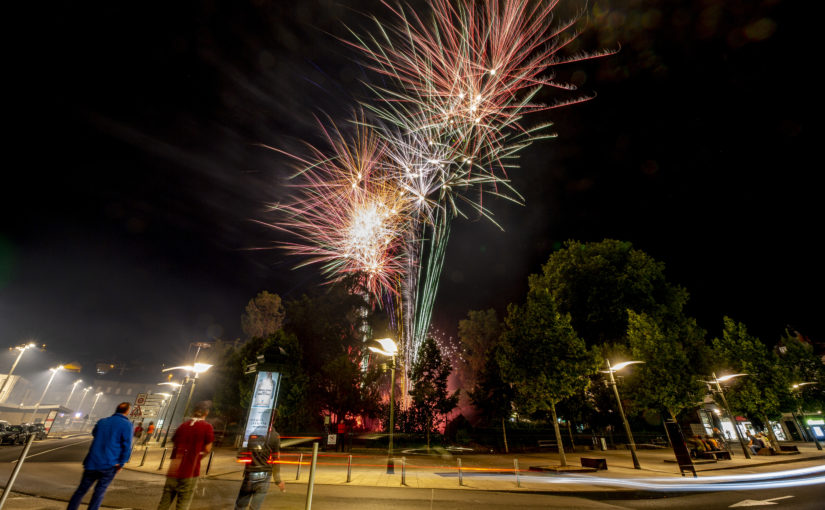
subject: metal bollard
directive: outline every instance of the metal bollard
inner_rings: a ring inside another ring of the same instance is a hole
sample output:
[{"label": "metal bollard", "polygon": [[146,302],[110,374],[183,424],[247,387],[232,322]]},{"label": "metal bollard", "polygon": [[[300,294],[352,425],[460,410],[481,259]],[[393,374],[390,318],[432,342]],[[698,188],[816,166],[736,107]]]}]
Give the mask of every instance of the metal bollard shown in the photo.
[{"label": "metal bollard", "polygon": [[514,470],[517,487],[521,487],[520,483],[518,459],[514,459]]},{"label": "metal bollard", "polygon": [[214,450],[210,450],[209,458],[208,461],[205,473],[207,476],[210,470],[213,458],[214,452]]},{"label": "metal bollard", "polygon": [[401,462],[402,475],[401,478],[401,484],[402,486],[406,486],[406,457],[402,457]]},{"label": "metal bollard", "polygon": [[460,458],[459,458],[457,459],[458,463],[458,474],[459,486],[463,486],[462,462]]},{"label": "metal bollard", "polygon": [[302,459],[303,458],[303,454],[301,453],[299,457],[299,462],[298,460],[296,475],[295,480],[299,480],[300,476]]},{"label": "metal bollard", "polygon": [[351,483],[351,469],[352,461],[352,457],[351,453],[348,457],[347,472],[347,483]]},{"label": "metal bollard", "polygon": [[141,461],[138,467],[142,467],[144,464],[148,453],[149,447],[147,446],[144,451]]},{"label": "metal bollard", "polygon": [[167,453],[168,448],[164,447],[163,450],[159,466],[157,469],[160,470],[162,470],[165,460]]},{"label": "metal bollard", "polygon": [[314,481],[317,462],[318,442],[313,442],[313,452],[310,470],[308,483],[307,488],[307,493],[305,506],[305,510],[311,510],[312,498],[314,487]]}]

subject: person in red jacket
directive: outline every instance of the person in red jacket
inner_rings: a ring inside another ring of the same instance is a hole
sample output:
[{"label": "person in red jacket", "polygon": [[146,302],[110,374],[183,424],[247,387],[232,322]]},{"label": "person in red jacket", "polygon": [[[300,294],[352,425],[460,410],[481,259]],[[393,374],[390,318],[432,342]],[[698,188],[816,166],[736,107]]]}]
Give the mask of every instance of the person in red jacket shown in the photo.
[{"label": "person in red jacket", "polygon": [[174,444],[169,468],[158,510],[167,510],[176,498],[176,510],[188,510],[192,500],[200,473],[201,459],[211,451],[214,439],[213,427],[204,420],[209,411],[209,402],[199,402],[195,407],[192,418],[182,423],[175,432],[172,440]]}]

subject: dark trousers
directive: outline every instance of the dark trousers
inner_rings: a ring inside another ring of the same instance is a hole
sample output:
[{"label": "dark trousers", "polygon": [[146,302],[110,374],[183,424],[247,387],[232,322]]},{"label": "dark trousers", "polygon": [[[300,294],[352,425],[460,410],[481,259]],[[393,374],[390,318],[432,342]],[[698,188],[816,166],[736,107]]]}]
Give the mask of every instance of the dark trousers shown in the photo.
[{"label": "dark trousers", "polygon": [[251,510],[259,510],[268,492],[270,484],[271,474],[267,472],[256,473],[251,472],[245,473],[241,488],[235,503],[235,510],[245,510],[248,508]]},{"label": "dark trousers", "polygon": [[88,506],[88,510],[97,510],[101,504],[106,490],[117,472],[117,468],[113,467],[105,470],[84,470],[80,484],[70,500],[66,510],[76,510],[84,496],[95,482],[97,482]]}]

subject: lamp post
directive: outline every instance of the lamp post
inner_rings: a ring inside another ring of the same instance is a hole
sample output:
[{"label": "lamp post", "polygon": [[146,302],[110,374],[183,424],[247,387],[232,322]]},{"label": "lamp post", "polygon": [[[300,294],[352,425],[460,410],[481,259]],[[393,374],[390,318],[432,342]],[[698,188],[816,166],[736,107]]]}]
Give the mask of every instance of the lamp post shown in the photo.
[{"label": "lamp post", "polygon": [[103,392],[98,392],[97,394],[96,392],[96,397],[92,406],[89,412],[87,422],[91,420],[92,418],[92,414],[100,398],[103,394]]},{"label": "lamp post", "polygon": [[82,379],[79,379],[72,384],[72,388],[67,399],[65,404],[64,407],[68,407],[69,403],[70,400],[77,387],[82,381]]},{"label": "lamp post", "polygon": [[37,347],[34,343],[30,342],[31,343],[20,345],[10,349],[15,349],[19,351],[19,353],[2,384],[0,387],[0,401],[6,401],[3,398],[3,392],[11,378],[11,377],[23,354],[26,350]]},{"label": "lamp post", "polygon": [[42,402],[46,394],[56,375],[64,367],[61,365],[54,368],[49,369],[52,373],[47,383],[40,398],[36,404],[34,410],[32,414],[31,421],[34,422],[35,417],[40,405]]},{"label": "lamp post", "polygon": [[186,404],[184,408],[184,414],[187,411],[193,395],[195,385],[200,373],[208,371],[212,366],[211,364],[201,363],[194,363],[194,365],[178,366],[161,370],[164,372],[178,369],[187,371],[187,379],[190,372],[194,372],[195,376],[191,379],[191,383],[189,393]]},{"label": "lamp post", "polygon": [[88,392],[92,390],[92,386],[88,386],[82,390],[81,398],[78,404],[77,403],[77,407],[76,411],[80,411],[80,410]]},{"label": "lamp post", "polygon": [[161,404],[161,409],[158,414],[158,416],[160,419],[157,424],[156,429],[154,433],[155,440],[160,437],[162,431],[162,427],[165,423],[166,417],[166,413],[168,413],[169,403],[171,399],[172,394],[168,393],[160,393],[160,392],[156,395],[162,395],[164,399]]},{"label": "lamp post", "polygon": [[793,390],[796,397],[795,399],[797,403],[797,413],[799,418],[802,422],[802,427],[807,429],[808,432],[813,439],[815,445],[818,450],[823,450],[822,445],[820,444],[816,435],[811,428],[805,423],[805,419],[802,411],[801,404],[798,392],[801,392],[801,388],[807,385],[817,384],[813,382],[804,382],[802,383],[797,383],[792,385],[791,389]]},{"label": "lamp post", "polygon": [[733,415],[728,404],[720,383],[738,377],[747,375],[749,374],[733,374],[724,376],[717,378],[714,371],[712,374],[713,380],[709,383],[715,383],[718,392],[721,397],[723,404],[735,431],[736,435],[744,454],[745,458],[751,459],[751,455],[749,450],[742,437]]},{"label": "lamp post", "polygon": [[633,463],[635,469],[641,469],[637,456],[635,444],[629,424],[624,413],[616,383],[614,376],[614,372],[622,369],[631,364],[645,363],[641,361],[628,361],[612,366],[609,360],[606,360],[608,369],[607,372],[610,378],[609,383],[612,386],[615,397],[617,401],[617,405],[620,413],[629,442],[629,445]]},{"label": "lamp post", "polygon": [[[185,378],[182,383],[169,382],[159,383],[159,385],[166,385],[174,387],[177,387],[177,393],[175,397],[174,405],[172,406],[171,419],[174,419],[174,416],[180,396],[181,391],[183,386],[186,382],[187,378]],[[164,420],[165,433],[164,438],[162,442],[161,447],[165,447],[168,437],[171,423],[167,422],[167,418],[169,417],[169,410],[167,405],[167,411]]]},{"label": "lamp post", "polygon": [[394,474],[393,445],[394,421],[394,397],[395,375],[395,358],[398,351],[398,347],[392,339],[388,338],[375,340],[381,345],[381,349],[371,346],[367,348],[372,351],[387,356],[391,358],[390,410],[389,429],[389,442],[388,449],[387,474]]}]

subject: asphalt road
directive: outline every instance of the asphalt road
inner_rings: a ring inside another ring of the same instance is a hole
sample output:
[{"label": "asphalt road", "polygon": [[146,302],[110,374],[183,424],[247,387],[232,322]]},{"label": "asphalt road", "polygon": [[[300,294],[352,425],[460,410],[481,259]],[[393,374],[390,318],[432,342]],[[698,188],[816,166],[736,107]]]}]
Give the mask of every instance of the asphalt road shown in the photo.
[{"label": "asphalt road", "polygon": [[[710,490],[691,493],[620,492],[612,491],[583,494],[534,493],[388,487],[316,485],[312,500],[314,509],[342,509],[365,510],[392,508],[396,510],[413,509],[536,509],[697,509],[708,510],[728,508],[737,503],[741,506],[770,506],[776,509],[823,509],[823,484],[785,488],[753,488],[732,491]],[[38,495],[44,498],[35,504],[22,498],[11,498],[5,508],[63,508],[80,478],[82,460],[90,443],[88,437],[62,440],[47,440],[34,443],[14,488],[15,492]],[[154,509],[160,497],[164,477],[125,470],[118,475],[107,493],[104,503],[105,507],[144,509]],[[239,481],[206,479],[200,485],[191,510],[232,508],[239,486]],[[271,492],[263,508],[304,508],[306,497],[306,484],[288,484],[286,493]],[[22,447],[0,447],[0,483],[5,484]]]}]

